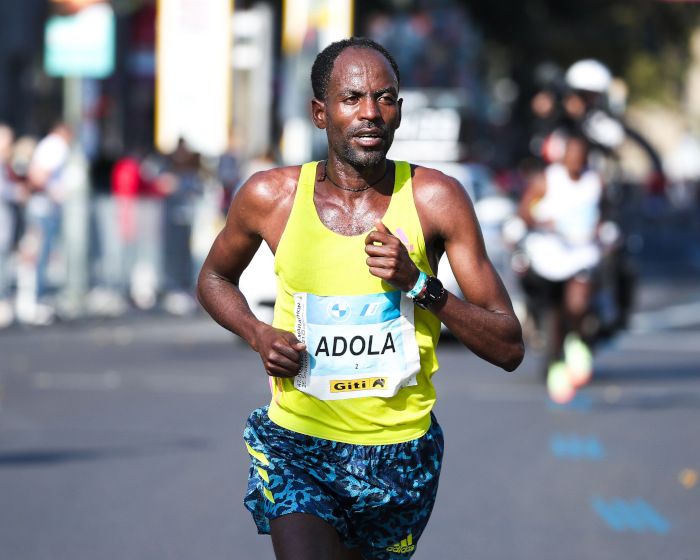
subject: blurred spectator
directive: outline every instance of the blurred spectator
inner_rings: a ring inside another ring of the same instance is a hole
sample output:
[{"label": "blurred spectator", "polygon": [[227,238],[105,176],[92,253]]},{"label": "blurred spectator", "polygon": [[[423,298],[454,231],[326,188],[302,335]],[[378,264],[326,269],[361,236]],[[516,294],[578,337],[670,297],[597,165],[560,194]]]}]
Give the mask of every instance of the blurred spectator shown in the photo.
[{"label": "blurred spectator", "polygon": [[231,134],[227,150],[219,156],[217,167],[217,178],[223,189],[223,194],[221,202],[221,209],[223,214],[226,214],[234,194],[237,188],[242,181],[241,148],[241,141],[239,133],[234,129]]},{"label": "blurred spectator", "polygon": [[131,269],[133,265],[133,251],[137,236],[137,226],[138,198],[141,188],[140,170],[141,166],[140,160],[136,154],[128,154],[117,161],[112,169],[111,178],[111,191],[115,208],[117,229],[115,243],[117,247],[117,267],[114,272],[117,287],[120,293],[126,293],[130,280]]},{"label": "blurred spectator", "polygon": [[89,293],[88,306],[92,314],[113,316],[122,314],[126,309],[126,302],[129,292],[138,236],[138,199],[141,184],[140,173],[141,162],[137,154],[130,153],[118,159],[110,166],[107,180],[108,192],[98,193],[94,201],[95,223],[98,232],[99,246],[99,262],[97,286]]},{"label": "blurred spectator", "polygon": [[[49,260],[60,238],[62,206],[66,196],[66,186],[62,175],[68,160],[72,138],[72,130],[64,123],[59,123],[38,143],[28,168],[28,182],[31,194],[26,206],[26,215],[28,232],[36,241],[37,245],[34,298],[36,303],[42,305],[48,290],[48,280],[47,275]],[[42,316],[36,316],[37,322],[46,322],[47,318]],[[39,306],[37,314],[42,315],[47,310]]]},{"label": "blurred spectator", "polygon": [[13,311],[10,299],[13,276],[12,271],[11,256],[15,234],[15,216],[13,204],[15,200],[17,186],[12,176],[11,167],[11,159],[14,136],[13,130],[7,125],[0,123],[0,329],[7,326],[13,322]]},{"label": "blurred spectator", "polygon": [[622,122],[609,111],[607,93],[613,81],[613,77],[608,68],[597,60],[585,59],[573,64],[561,78],[550,68],[547,84],[544,89],[536,94],[531,101],[531,108],[535,118],[535,135],[532,146],[534,155],[543,157],[549,163],[560,161],[563,156],[566,136],[574,130],[580,130],[591,143],[607,150],[613,150],[619,147],[625,139],[625,130]]},{"label": "blurred spectator", "polygon": [[14,200],[12,206],[14,213],[15,230],[14,233],[14,246],[17,247],[25,232],[26,215],[25,208],[31,194],[28,176],[28,169],[37,145],[37,139],[32,136],[22,136],[15,141],[10,162],[10,175],[16,187]]},{"label": "blurred spectator", "polygon": [[[548,163],[560,161],[563,156],[566,137],[573,131],[582,132],[590,143],[599,171],[605,170],[603,162],[608,155],[615,154],[626,140],[631,140],[646,154],[653,169],[643,188],[652,198],[664,195],[666,180],[659,154],[646,138],[628,125],[623,118],[624,102],[612,102],[610,92],[619,89],[609,69],[600,61],[593,59],[582,59],[571,65],[562,76],[553,68],[542,70],[543,89],[532,98],[531,107],[534,118],[533,131],[530,147],[534,156],[543,158]],[[616,169],[620,164],[612,157],[612,168]],[[610,171],[607,175],[611,176],[615,173]]]},{"label": "blurred spectator", "polygon": [[13,147],[10,165],[12,175],[20,186],[21,196],[20,203],[26,203],[30,194],[28,183],[28,172],[37,144],[37,139],[31,136],[22,136],[17,139]]},{"label": "blurred spectator", "polygon": [[148,310],[155,307],[163,285],[164,237],[165,233],[164,200],[173,191],[173,176],[166,173],[166,159],[159,153],[154,151],[144,156],[140,163],[138,210],[136,223],[138,240],[135,246],[133,267],[130,276],[130,295],[135,305],[141,309]]},{"label": "blurred spectator", "polygon": [[700,181],[700,136],[688,130],[682,135],[677,144],[668,156],[665,162],[665,168],[669,178],[668,198],[672,206],[679,214],[679,218],[690,221],[691,226],[697,229],[700,225]]},{"label": "blurred spectator", "polygon": [[197,308],[193,294],[195,275],[191,249],[192,227],[197,201],[203,193],[203,179],[201,175],[201,159],[199,154],[191,151],[184,139],[180,139],[175,150],[166,158],[164,172],[157,178],[160,189],[167,194],[165,201],[164,258],[164,285],[165,293],[163,304],[166,311],[178,315],[189,314]]}]

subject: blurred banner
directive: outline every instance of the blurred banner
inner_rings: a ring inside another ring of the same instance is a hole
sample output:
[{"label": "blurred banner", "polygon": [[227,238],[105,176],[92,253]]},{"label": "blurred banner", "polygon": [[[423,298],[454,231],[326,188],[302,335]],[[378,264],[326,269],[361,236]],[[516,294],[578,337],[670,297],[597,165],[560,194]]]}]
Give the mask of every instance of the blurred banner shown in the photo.
[{"label": "blurred banner", "polygon": [[297,164],[311,159],[315,153],[326,153],[325,135],[317,134],[309,118],[309,104],[312,96],[309,77],[312,64],[318,52],[333,42],[350,37],[353,32],[354,6],[353,0],[285,0],[283,8],[282,62],[284,94],[280,102],[280,117],[283,123],[281,153],[283,161],[288,164]]},{"label": "blurred banner", "polygon": [[353,0],[285,0],[284,4],[282,48],[286,55],[294,55],[299,53],[310,36],[316,36],[321,49],[332,42],[349,37],[352,31],[353,11]]},{"label": "blurred banner", "polygon": [[236,10],[233,20],[233,30],[234,40],[232,53],[233,83],[232,113],[233,117],[233,127],[237,133],[246,139],[239,148],[241,155],[246,158],[254,158],[264,156],[270,152],[272,127],[274,79],[274,11],[268,4],[259,3],[249,10]]},{"label": "blurred banner", "polygon": [[191,149],[205,155],[216,156],[226,150],[230,123],[232,26],[233,0],[158,0],[157,7],[156,84],[156,146],[162,153],[171,153],[176,146],[179,138],[183,138]]},{"label": "blurred banner", "polygon": [[[66,77],[105,78],[113,73],[115,61],[115,18],[113,10],[109,4],[94,2],[83,8],[70,3],[71,11],[59,11],[73,15],[53,15],[47,21],[45,29],[45,48],[44,65],[47,75],[55,77]],[[61,1],[61,5],[69,3]]]}]

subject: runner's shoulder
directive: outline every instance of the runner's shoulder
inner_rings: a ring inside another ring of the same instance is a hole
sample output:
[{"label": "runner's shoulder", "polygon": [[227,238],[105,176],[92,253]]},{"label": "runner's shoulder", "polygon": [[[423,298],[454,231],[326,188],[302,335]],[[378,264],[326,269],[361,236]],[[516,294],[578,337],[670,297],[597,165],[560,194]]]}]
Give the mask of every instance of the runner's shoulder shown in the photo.
[{"label": "runner's shoulder", "polygon": [[256,172],[242,185],[234,198],[233,204],[246,209],[261,212],[270,212],[293,203],[300,174],[301,166],[289,166]]}]

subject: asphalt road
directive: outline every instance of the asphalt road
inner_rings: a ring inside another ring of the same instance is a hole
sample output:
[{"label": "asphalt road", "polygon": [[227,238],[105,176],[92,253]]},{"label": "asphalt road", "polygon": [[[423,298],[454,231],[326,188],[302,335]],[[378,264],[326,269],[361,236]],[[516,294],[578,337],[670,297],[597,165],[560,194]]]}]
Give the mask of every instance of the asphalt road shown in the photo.
[{"label": "asphalt road", "polygon": [[[258,536],[242,502],[249,460],[240,436],[249,411],[270,399],[257,355],[202,315],[186,319],[134,315],[114,321],[56,325],[40,329],[10,329],[0,333],[0,384],[5,392],[0,407],[0,558],[4,560],[264,560],[273,558],[269,537]],[[700,557],[700,279],[698,239],[685,231],[650,238],[634,320],[630,329],[596,354],[596,377],[568,406],[551,405],[538,378],[539,361],[531,351],[520,369],[510,375],[484,363],[451,340],[438,347],[441,368],[435,378],[438,395],[436,414],[446,434],[446,455],[437,503],[430,523],[414,557],[418,560],[450,558],[549,560],[694,560]]]}]

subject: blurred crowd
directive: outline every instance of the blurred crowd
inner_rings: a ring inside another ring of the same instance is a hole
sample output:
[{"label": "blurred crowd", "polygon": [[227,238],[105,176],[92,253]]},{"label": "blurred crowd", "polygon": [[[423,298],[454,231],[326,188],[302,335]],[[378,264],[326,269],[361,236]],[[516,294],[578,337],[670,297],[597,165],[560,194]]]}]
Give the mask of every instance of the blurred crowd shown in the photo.
[{"label": "blurred crowd", "polygon": [[[206,158],[191,150],[183,139],[171,153],[132,151],[105,165],[90,165],[81,154],[69,125],[59,121],[44,138],[16,137],[11,127],[0,123],[0,328],[13,324],[46,325],[58,320],[90,316],[118,316],[131,309],[158,310],[177,315],[192,314],[197,308],[194,293],[196,277],[210,246],[223,224],[230,199],[244,176],[273,163],[265,159],[242,161],[235,142],[217,158]],[[71,287],[78,289],[77,299],[69,297]]]},{"label": "blurred crowd", "polygon": [[479,95],[481,80],[477,73],[481,44],[481,38],[465,6],[454,3],[421,2],[413,11],[390,14],[379,11],[372,13],[365,24],[368,34],[395,55],[402,72],[402,86],[407,87],[433,87],[460,88],[475,96]]}]

